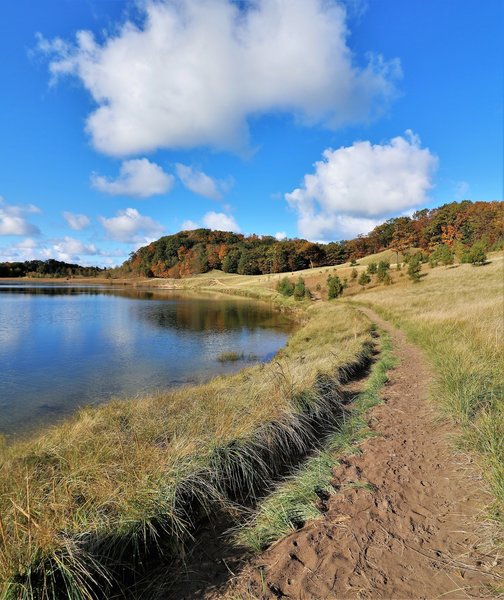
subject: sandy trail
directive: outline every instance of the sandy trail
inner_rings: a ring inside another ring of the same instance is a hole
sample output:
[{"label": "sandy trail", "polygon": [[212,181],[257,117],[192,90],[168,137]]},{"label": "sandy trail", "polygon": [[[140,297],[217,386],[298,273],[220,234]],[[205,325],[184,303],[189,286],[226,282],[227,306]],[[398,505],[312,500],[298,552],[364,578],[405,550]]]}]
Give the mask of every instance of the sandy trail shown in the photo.
[{"label": "sandy trail", "polygon": [[420,350],[406,341],[404,334],[366,308],[362,310],[368,317],[391,335],[395,354],[401,362],[390,374],[390,381],[383,393],[384,402],[372,411],[370,423],[376,434],[361,446],[362,453],[347,458],[334,471],[334,484],[338,492],[327,502],[327,510],[322,519],[314,521],[277,543],[249,565],[227,591],[210,597],[325,599],[330,598],[392,598],[397,599],[495,597],[488,586],[503,586],[501,565],[491,556],[485,555],[481,548],[483,533],[477,523],[483,509],[490,501],[484,490],[484,485],[466,456],[454,453],[449,441],[452,428],[440,422],[426,400],[431,374]]}]

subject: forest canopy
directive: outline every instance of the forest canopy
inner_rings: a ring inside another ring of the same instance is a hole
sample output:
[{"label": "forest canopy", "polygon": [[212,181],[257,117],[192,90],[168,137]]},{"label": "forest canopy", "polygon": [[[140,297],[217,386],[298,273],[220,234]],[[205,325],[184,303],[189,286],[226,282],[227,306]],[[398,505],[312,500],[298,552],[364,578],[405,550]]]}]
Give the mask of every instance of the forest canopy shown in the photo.
[{"label": "forest canopy", "polygon": [[461,253],[477,242],[482,242],[486,250],[499,249],[504,243],[503,201],[473,202],[467,201],[449,203],[436,208],[419,210],[412,215],[392,218],[374,228],[370,233],[351,240],[336,241],[325,244],[312,242],[302,239],[290,239],[279,241],[271,236],[245,235],[229,232],[198,229],[163,237],[133,252],[130,257],[119,270],[123,274],[131,274],[150,277],[177,278],[203,273],[216,269],[246,275],[288,272],[313,267],[336,265],[388,249],[400,253],[412,248],[417,248],[429,254],[442,244],[456,253]]}]

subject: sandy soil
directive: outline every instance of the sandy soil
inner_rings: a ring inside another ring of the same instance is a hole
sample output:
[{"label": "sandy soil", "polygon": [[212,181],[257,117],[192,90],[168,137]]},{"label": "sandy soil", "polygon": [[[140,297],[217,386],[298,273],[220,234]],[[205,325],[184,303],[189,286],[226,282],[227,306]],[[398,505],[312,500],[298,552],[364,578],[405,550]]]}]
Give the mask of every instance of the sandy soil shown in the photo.
[{"label": "sandy soil", "polygon": [[347,458],[334,471],[334,483],[337,493],[329,499],[323,518],[306,524],[303,528],[277,543],[247,566],[227,588],[205,594],[205,598],[294,598],[298,599],[377,598],[409,599],[438,598],[496,597],[489,586],[504,586],[502,565],[492,556],[485,554],[481,514],[490,498],[468,457],[454,452],[450,445],[451,427],[437,419],[426,398],[431,375],[421,352],[406,341],[403,333],[393,328],[369,310],[364,310],[373,322],[390,332],[400,365],[393,370],[383,395],[384,402],[371,412],[371,427],[377,434],[361,445],[362,453]]}]

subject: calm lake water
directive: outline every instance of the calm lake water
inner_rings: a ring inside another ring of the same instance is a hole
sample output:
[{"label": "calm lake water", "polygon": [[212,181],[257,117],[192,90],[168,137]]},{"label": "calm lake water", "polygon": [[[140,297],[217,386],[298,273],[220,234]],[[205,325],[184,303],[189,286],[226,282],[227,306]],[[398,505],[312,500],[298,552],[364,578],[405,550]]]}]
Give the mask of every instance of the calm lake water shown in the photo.
[{"label": "calm lake water", "polygon": [[207,380],[216,374],[236,371],[249,362],[223,363],[218,361],[219,354],[226,351],[237,351],[260,361],[268,361],[285,342],[292,325],[288,320],[265,305],[246,300],[182,295],[175,292],[154,292],[92,286],[70,287],[66,285],[0,285],[0,432],[6,434],[20,433],[71,414],[78,406],[103,402],[113,397],[134,397],[171,386]]}]

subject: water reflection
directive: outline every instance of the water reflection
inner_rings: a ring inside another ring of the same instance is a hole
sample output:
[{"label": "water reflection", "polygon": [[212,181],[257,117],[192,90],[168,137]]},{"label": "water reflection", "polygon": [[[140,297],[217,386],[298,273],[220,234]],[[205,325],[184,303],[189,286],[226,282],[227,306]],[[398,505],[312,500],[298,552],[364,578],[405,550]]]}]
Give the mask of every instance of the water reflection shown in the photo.
[{"label": "water reflection", "polygon": [[231,350],[254,355],[265,361],[284,344],[292,325],[268,306],[241,299],[193,297],[174,292],[126,289],[114,287],[53,285],[0,285],[0,433],[18,432],[46,421],[52,421],[75,410],[77,406],[106,400],[113,396],[132,397],[175,384],[204,380],[215,374],[237,369],[242,365],[221,363],[216,359],[221,352]]}]

